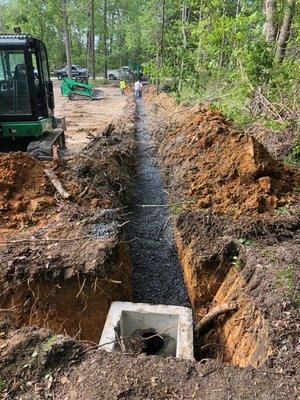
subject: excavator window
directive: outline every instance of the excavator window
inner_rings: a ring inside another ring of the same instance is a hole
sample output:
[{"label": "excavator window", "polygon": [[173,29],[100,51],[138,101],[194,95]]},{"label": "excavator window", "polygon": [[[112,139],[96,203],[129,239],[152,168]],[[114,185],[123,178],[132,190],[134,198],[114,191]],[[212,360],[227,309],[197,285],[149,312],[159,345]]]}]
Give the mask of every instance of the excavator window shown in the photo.
[{"label": "excavator window", "polygon": [[23,50],[0,50],[0,105],[1,115],[26,115],[31,114],[31,109],[29,99],[29,91],[26,70],[25,56]]}]

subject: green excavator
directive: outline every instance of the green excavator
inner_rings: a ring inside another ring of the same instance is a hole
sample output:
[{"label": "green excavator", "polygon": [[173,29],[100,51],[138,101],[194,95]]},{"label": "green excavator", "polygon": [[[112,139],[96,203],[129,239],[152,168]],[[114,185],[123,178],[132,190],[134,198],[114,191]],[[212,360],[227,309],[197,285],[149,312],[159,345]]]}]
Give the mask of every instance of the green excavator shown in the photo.
[{"label": "green excavator", "polygon": [[55,148],[59,151],[65,149],[65,123],[64,118],[60,119],[54,117],[54,102],[53,85],[50,79],[47,51],[44,43],[35,37],[25,34],[0,34],[0,150],[14,148],[16,143],[21,143],[26,146],[29,154],[41,160],[51,159]]},{"label": "green excavator", "polygon": [[61,95],[68,98],[70,100],[95,100],[102,99],[104,96],[104,92],[98,89],[94,89],[93,86],[87,83],[79,82],[70,78],[66,77],[62,79],[61,88]]}]

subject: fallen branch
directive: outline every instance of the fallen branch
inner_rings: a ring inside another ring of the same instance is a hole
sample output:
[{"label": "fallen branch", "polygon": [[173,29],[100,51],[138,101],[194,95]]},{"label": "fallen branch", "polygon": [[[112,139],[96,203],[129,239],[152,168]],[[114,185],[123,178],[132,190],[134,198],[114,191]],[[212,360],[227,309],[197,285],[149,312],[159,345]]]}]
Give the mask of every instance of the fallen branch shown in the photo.
[{"label": "fallen branch", "polygon": [[41,238],[34,238],[26,239],[12,240],[0,241],[0,244],[11,244],[29,242],[27,243],[44,242],[61,242],[74,241],[84,239],[91,238],[94,236],[88,235],[84,236],[83,236],[72,238],[47,238],[49,239]]},{"label": "fallen branch", "polygon": [[117,334],[118,338],[112,341],[102,344],[96,345],[98,346],[93,346],[87,349],[85,349],[80,353],[83,354],[84,354],[90,351],[92,351],[117,342],[120,344],[120,342],[131,341],[139,341],[144,342],[151,339],[155,337],[158,337],[163,338],[161,335],[165,332],[169,330],[174,328],[176,326],[172,326],[167,328],[166,328],[161,331],[146,338],[134,337],[125,337],[123,338],[118,335]]},{"label": "fallen branch", "polygon": [[5,309],[0,308],[0,312],[5,312],[10,311],[16,308],[16,306],[12,306],[12,307]]},{"label": "fallen branch", "polygon": [[44,169],[44,172],[57,191],[61,196],[64,199],[69,199],[71,195],[64,189],[61,183],[54,172],[52,170]]},{"label": "fallen branch", "polygon": [[77,199],[79,200],[86,194],[89,189],[89,188],[88,184],[83,191],[78,195]]},{"label": "fallen branch", "polygon": [[115,129],[115,127],[113,123],[110,123],[102,133],[101,135],[105,137],[109,137],[113,132]]},{"label": "fallen branch", "polygon": [[224,303],[220,305],[213,307],[201,320],[197,325],[195,329],[196,334],[197,334],[204,330],[207,326],[221,315],[229,313],[229,312],[236,311],[238,308],[237,304],[232,302],[233,303]]}]

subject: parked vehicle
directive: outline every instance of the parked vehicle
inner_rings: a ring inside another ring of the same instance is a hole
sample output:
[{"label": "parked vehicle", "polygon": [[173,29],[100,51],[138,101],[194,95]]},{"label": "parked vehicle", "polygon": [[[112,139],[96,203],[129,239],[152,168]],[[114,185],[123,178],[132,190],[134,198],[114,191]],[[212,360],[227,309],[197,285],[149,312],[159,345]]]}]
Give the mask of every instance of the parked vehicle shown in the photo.
[{"label": "parked vehicle", "polygon": [[115,80],[123,78],[127,78],[131,76],[132,76],[133,72],[131,70],[128,66],[124,66],[119,69],[109,70],[107,71],[107,75],[109,80]]},{"label": "parked vehicle", "polygon": [[[76,77],[80,76],[89,77],[89,70],[76,65],[72,65],[72,77]],[[65,67],[63,68],[58,70],[54,70],[54,72],[59,80],[61,80],[68,75],[67,72],[67,67]]]}]

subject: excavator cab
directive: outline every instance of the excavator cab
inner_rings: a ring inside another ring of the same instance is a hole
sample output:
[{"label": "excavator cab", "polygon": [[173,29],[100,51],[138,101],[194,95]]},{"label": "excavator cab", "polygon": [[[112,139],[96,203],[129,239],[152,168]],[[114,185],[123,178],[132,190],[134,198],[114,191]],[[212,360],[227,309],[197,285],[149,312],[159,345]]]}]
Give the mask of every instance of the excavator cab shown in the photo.
[{"label": "excavator cab", "polygon": [[2,143],[11,143],[22,140],[28,143],[28,152],[39,159],[47,159],[51,157],[53,145],[58,145],[60,149],[65,147],[64,130],[60,125],[65,125],[54,117],[54,101],[53,86],[50,78],[47,51],[44,43],[33,36],[21,34],[0,34],[0,149]]}]

